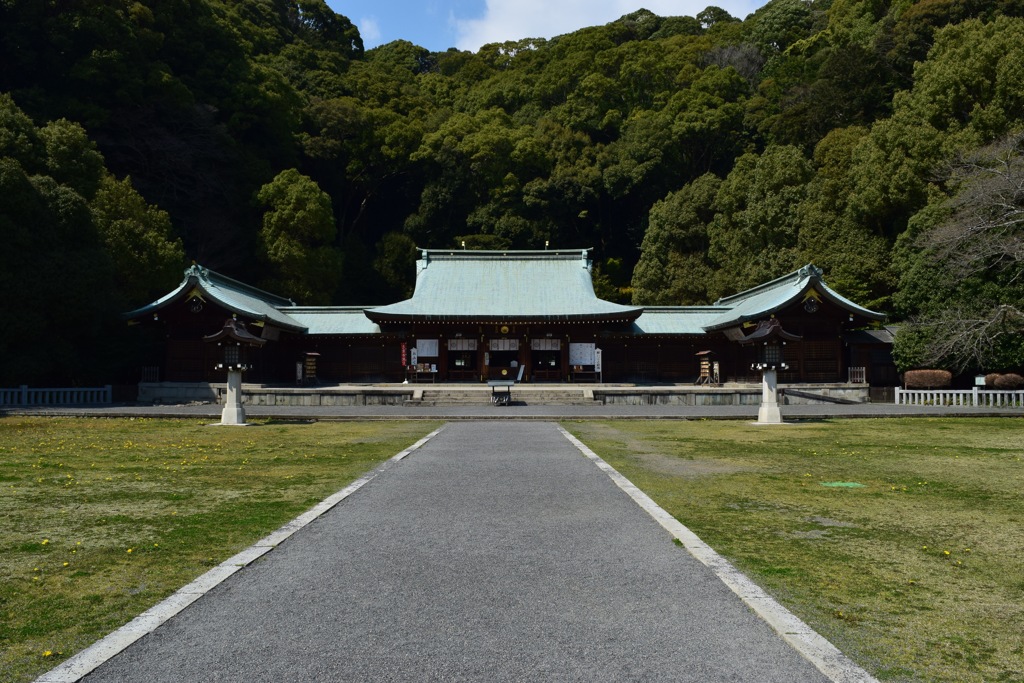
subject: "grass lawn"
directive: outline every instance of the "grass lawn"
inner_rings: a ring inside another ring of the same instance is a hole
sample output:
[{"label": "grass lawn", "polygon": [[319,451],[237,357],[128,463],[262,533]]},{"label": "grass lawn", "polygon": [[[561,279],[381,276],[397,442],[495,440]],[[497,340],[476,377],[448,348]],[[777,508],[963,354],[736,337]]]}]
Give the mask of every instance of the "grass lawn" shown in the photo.
[{"label": "grass lawn", "polygon": [[0,417],[0,681],[29,681],[126,622],[204,572],[267,534],[430,432],[437,425],[420,422],[323,423],[258,423],[248,428],[208,427],[207,421],[135,420]]},{"label": "grass lawn", "polygon": [[820,421],[778,426],[758,426],[734,421],[668,422],[577,422],[564,426],[775,597],[882,681],[1024,681],[1024,419],[914,419]]}]

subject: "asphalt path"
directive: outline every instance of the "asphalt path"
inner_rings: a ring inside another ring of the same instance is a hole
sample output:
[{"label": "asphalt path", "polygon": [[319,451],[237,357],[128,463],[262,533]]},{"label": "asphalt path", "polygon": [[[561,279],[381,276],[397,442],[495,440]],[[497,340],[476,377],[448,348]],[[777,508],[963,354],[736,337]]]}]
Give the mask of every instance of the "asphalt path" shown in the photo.
[{"label": "asphalt path", "polygon": [[88,675],[88,683],[123,681],[589,681],[747,681],[796,683],[829,680],[780,637],[706,566],[696,560],[549,422],[452,422],[409,457],[382,471],[359,490]]}]

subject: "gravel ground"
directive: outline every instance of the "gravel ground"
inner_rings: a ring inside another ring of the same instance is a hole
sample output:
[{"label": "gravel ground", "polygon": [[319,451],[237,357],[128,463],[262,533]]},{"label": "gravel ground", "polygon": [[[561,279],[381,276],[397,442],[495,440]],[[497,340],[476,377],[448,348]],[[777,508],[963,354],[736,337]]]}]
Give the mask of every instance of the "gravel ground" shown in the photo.
[{"label": "gravel ground", "polygon": [[90,674],[85,681],[290,681],[746,681],[795,683],[827,680],[700,563],[672,542],[671,537],[562,436],[553,423],[478,420],[452,423],[406,459],[386,468],[355,494]]}]

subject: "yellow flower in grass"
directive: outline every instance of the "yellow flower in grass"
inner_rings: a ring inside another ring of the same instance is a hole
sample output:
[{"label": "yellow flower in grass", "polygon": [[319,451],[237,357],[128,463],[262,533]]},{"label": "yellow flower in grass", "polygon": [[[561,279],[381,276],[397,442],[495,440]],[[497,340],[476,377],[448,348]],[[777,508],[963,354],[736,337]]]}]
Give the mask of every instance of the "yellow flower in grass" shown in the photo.
[{"label": "yellow flower in grass", "polygon": [[53,652],[50,650],[45,650],[42,656],[45,657],[49,657],[53,655]]}]

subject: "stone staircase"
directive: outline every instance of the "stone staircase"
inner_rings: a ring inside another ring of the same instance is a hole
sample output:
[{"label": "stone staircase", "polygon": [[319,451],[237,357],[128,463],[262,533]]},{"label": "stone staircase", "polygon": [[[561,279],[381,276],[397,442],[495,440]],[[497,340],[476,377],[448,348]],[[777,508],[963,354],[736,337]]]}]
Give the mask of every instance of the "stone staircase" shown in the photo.
[{"label": "stone staircase", "polygon": [[[439,406],[477,406],[490,405],[492,392],[488,386],[467,387],[415,388],[411,398],[405,401],[405,405],[430,407]],[[511,390],[511,405],[596,405],[593,390],[588,388],[564,387],[543,387],[516,385]]]}]

